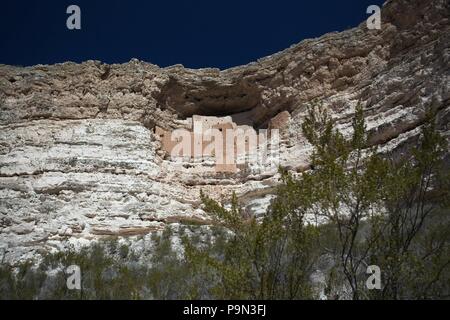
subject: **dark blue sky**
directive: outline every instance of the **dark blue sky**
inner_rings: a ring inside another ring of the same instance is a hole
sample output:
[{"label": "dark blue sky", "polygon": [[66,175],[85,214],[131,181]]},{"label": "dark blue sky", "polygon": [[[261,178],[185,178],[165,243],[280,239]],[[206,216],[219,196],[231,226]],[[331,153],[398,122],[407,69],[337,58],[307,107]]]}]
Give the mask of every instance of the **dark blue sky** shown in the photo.
[{"label": "dark blue sky", "polygon": [[[163,0],[159,1],[119,0],[100,1],[92,0],[27,0],[3,0],[0,9],[0,63],[18,65],[50,64],[67,61],[100,60],[107,63],[120,63],[129,61],[133,57],[162,66],[167,66],[179,63],[191,68],[208,67],[217,67],[222,69],[247,63],[284,49],[304,39],[319,36],[330,31],[341,31],[357,25],[368,17],[365,9],[372,4],[382,5],[383,0],[315,0],[311,1],[289,0],[258,1],[240,0],[197,0],[185,1]],[[80,6],[82,14],[82,30],[72,32],[66,28],[66,8],[73,3]]]}]

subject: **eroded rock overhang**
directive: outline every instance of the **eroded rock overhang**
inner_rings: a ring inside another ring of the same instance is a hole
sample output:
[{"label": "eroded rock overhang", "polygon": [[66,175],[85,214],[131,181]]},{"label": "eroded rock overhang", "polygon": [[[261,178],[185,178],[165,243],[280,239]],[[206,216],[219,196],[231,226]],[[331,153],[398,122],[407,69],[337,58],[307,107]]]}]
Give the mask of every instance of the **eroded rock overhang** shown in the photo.
[{"label": "eroded rock overhang", "polygon": [[448,137],[450,114],[450,3],[445,0],[424,1],[399,0],[386,2],[382,12],[383,21],[382,30],[368,30],[363,22],[359,27],[340,33],[331,33],[317,39],[306,40],[284,51],[251,64],[223,71],[212,69],[191,70],[178,66],[163,68],[137,60],[122,65],[106,65],[96,61],[29,67],[0,66],[0,244],[7,247],[9,260],[19,260],[35,254],[37,249],[64,247],[66,242],[90,241],[105,235],[131,236],[147,234],[166,225],[192,220],[210,221],[200,207],[199,194],[201,189],[219,200],[235,191],[250,210],[263,212],[278,181],[276,175],[257,175],[233,173],[204,174],[201,163],[183,163],[176,165],[160,156],[158,143],[152,132],[156,126],[169,130],[186,127],[186,119],[195,115],[212,116],[231,116],[236,123],[251,125],[254,129],[266,128],[274,117],[285,111],[289,112],[288,141],[283,160],[286,167],[296,171],[307,168],[309,147],[302,134],[301,127],[307,105],[317,102],[329,108],[343,134],[351,135],[351,120],[358,102],[363,105],[372,143],[379,144],[382,152],[403,152],[417,141],[424,115],[430,110],[437,111],[438,128]]}]

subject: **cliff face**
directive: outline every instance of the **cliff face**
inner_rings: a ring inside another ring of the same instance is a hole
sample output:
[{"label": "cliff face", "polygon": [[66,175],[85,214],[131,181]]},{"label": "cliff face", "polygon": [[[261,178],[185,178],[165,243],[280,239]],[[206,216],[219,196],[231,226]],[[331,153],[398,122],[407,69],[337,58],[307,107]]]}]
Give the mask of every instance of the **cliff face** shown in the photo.
[{"label": "cliff face", "polygon": [[381,145],[380,150],[400,152],[406,147],[414,144],[426,111],[432,109],[438,110],[439,127],[445,134],[449,134],[450,102],[450,3],[446,0],[399,0],[387,2],[382,10],[382,30],[368,30],[363,22],[359,27],[340,33],[331,33],[316,39],[306,40],[284,51],[251,64],[222,71],[215,69],[190,70],[180,66],[164,68],[136,60],[120,65],[106,65],[92,60],[82,64],[69,63],[25,68],[0,65],[0,259],[12,262],[32,257],[38,252],[64,247],[69,243],[86,243],[105,235],[129,236],[146,235],[167,225],[192,221],[207,224],[209,219],[200,208],[199,189],[219,198],[235,190],[249,210],[258,214],[269,203],[273,189],[279,179],[275,170],[242,170],[236,173],[216,173],[205,169],[208,164],[192,161],[177,163],[164,156],[160,142],[154,132],[155,127],[170,130],[185,127],[187,119],[195,115],[210,116],[231,116],[234,122],[258,129],[278,125],[284,129],[280,165],[296,171],[307,168],[310,148],[302,136],[301,127],[307,105],[317,101],[330,108],[344,133],[348,133],[356,105],[360,102],[364,107],[372,143]]}]

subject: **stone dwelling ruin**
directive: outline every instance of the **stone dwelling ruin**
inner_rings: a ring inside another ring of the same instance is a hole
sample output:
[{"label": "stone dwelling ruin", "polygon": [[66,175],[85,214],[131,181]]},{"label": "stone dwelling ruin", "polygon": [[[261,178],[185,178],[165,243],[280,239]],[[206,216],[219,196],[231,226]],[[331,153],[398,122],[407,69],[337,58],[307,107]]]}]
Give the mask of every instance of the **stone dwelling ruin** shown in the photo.
[{"label": "stone dwelling ruin", "polygon": [[181,130],[167,131],[159,127],[155,127],[155,134],[160,137],[162,149],[172,158],[179,157],[199,158],[212,157],[216,158],[215,172],[228,172],[233,173],[237,172],[239,165],[236,160],[239,157],[245,156],[251,152],[252,147],[257,145],[258,141],[258,135],[256,131],[253,127],[246,125],[237,125],[233,120],[231,116],[221,117],[195,115],[191,118],[186,119],[188,130]]},{"label": "stone dwelling ruin", "polygon": [[221,117],[194,115],[184,121],[187,129],[183,129],[168,131],[156,126],[155,133],[159,138],[161,142],[161,148],[170,158],[185,157],[192,159],[197,158],[215,158],[215,172],[221,172],[236,173],[239,169],[243,169],[247,166],[245,162],[248,157],[254,155],[256,151],[269,141],[266,140],[270,138],[275,129],[285,136],[290,120],[290,116],[289,112],[285,111],[280,113],[268,122],[268,131],[257,132],[251,125],[239,125],[234,122],[232,116]]}]

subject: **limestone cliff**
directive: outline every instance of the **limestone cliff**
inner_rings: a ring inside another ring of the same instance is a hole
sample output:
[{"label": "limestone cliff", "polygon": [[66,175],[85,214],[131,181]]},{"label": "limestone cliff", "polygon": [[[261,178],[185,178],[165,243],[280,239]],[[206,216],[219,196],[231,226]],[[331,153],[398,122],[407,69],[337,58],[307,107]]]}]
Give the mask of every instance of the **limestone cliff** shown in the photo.
[{"label": "limestone cliff", "polygon": [[317,101],[330,108],[343,133],[348,133],[356,105],[360,102],[364,107],[372,143],[381,145],[380,151],[400,151],[414,143],[426,111],[431,109],[438,110],[439,127],[448,137],[450,110],[450,4],[447,0],[391,0],[382,7],[382,30],[368,30],[364,22],[359,27],[340,33],[330,33],[316,39],[306,40],[286,50],[253,63],[227,70],[209,69],[192,70],[179,66],[164,68],[136,60],[120,65],[107,65],[97,61],[28,67],[0,66],[0,259],[13,262],[34,256],[36,252],[62,248],[69,243],[87,243],[107,234],[128,237],[148,234],[169,224],[193,221],[208,224],[208,218],[201,209],[199,198],[200,189],[218,198],[235,190],[249,211],[257,213],[264,209],[278,180],[277,170],[227,173],[203,170],[208,163],[176,163],[165,157],[154,129],[158,127],[167,130],[185,127],[187,119],[195,115],[212,116],[231,116],[234,122],[257,129],[278,126],[285,130],[280,165],[299,172],[307,167],[310,148],[302,136],[301,127],[307,105]]}]

